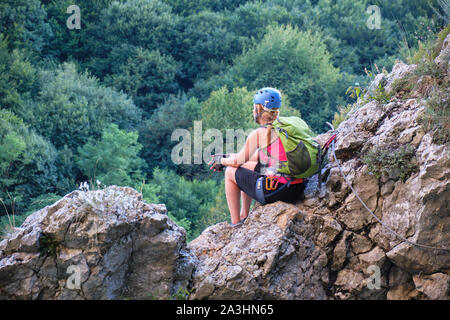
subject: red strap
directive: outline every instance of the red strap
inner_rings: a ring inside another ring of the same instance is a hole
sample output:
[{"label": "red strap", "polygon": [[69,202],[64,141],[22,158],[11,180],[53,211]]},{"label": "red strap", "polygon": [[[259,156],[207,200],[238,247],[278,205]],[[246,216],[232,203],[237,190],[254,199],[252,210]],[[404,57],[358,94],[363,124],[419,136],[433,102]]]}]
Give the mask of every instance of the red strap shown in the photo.
[{"label": "red strap", "polygon": [[336,138],[337,134],[336,133],[332,135],[325,144],[322,148],[322,150],[324,150],[328,148],[332,141]]}]

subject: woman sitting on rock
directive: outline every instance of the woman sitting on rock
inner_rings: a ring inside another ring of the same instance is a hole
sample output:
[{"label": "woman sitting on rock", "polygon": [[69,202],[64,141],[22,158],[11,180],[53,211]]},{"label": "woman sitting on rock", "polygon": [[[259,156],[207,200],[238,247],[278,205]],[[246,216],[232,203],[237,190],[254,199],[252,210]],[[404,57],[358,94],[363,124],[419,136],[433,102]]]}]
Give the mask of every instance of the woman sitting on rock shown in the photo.
[{"label": "woman sitting on rock", "polygon": [[[210,163],[212,169],[221,171],[225,166],[225,188],[228,205],[231,217],[231,226],[241,225],[248,215],[253,198],[261,203],[272,203],[279,200],[287,202],[293,202],[302,196],[305,184],[302,179],[297,179],[277,173],[279,161],[286,161],[286,153],[277,132],[273,129],[272,124],[278,117],[281,104],[281,95],[278,90],[271,88],[263,88],[256,93],[254,97],[253,114],[254,120],[261,126],[249,135],[242,150],[238,153],[226,156],[220,155],[215,155]],[[242,207],[239,206],[242,197]]]}]

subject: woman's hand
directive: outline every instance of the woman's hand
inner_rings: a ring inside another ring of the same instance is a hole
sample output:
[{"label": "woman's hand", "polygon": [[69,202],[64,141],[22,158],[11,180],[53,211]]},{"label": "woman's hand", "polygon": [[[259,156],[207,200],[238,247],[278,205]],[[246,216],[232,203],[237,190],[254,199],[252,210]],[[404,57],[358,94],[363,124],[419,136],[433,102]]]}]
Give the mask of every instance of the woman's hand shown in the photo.
[{"label": "woman's hand", "polygon": [[226,154],[219,154],[215,155],[212,155],[212,160],[207,164],[210,165],[211,165],[210,170],[213,169],[215,170],[213,171],[222,171],[225,166],[221,163],[221,159],[224,158],[228,157],[228,155]]}]

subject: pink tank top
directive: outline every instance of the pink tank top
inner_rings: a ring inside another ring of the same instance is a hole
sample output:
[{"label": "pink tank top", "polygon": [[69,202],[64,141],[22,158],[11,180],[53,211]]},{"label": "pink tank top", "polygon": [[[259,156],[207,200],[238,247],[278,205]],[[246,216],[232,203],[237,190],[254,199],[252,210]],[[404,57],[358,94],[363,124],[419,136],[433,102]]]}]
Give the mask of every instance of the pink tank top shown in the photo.
[{"label": "pink tank top", "polygon": [[[261,150],[259,150],[259,162],[263,164],[268,164],[268,168],[275,166],[277,162],[276,159],[279,161],[287,161],[286,153],[283,145],[279,136],[275,141],[270,144],[266,149],[270,157],[269,157]],[[289,181],[284,177],[274,175],[280,183],[286,183]],[[292,180],[291,184],[303,183],[303,179],[299,178],[298,179]],[[278,156],[276,154],[278,150]]]}]

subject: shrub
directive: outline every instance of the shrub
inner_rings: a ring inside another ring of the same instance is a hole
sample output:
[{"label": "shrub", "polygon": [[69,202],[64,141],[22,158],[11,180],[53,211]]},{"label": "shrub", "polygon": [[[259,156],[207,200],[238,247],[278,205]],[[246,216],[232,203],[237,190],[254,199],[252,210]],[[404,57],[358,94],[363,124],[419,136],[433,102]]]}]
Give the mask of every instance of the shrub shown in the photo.
[{"label": "shrub", "polygon": [[375,91],[375,94],[369,98],[377,101],[380,103],[385,104],[389,102],[391,97],[391,95],[387,94],[384,87],[380,84],[379,84]]},{"label": "shrub", "polygon": [[129,130],[141,121],[141,112],[127,95],[118,92],[99,84],[98,80],[85,73],[81,74],[77,72],[74,64],[66,63],[55,70],[45,70],[40,73],[40,92],[33,106],[26,109],[19,115],[39,133],[50,140],[58,150],[66,145],[73,151],[80,145],[85,144],[89,138],[99,138],[104,127],[110,123],[116,123],[123,129]]},{"label": "shrub", "polygon": [[166,204],[169,217],[173,219],[176,223],[185,228],[187,233],[187,240],[189,241],[195,238],[207,227],[212,224],[222,221],[223,216],[211,215],[210,208],[215,204],[216,196],[219,193],[220,187],[213,179],[203,181],[195,179],[190,181],[181,176],[178,176],[175,172],[164,169],[154,168],[152,183],[161,187],[159,194],[161,202]]},{"label": "shrub", "polygon": [[346,104],[348,105],[344,107],[340,106],[338,108],[338,112],[335,112],[333,121],[332,122],[333,127],[336,129],[338,128],[340,124],[348,118],[348,116],[355,112],[358,106],[357,104]]},{"label": "shrub", "polygon": [[441,50],[444,41],[446,37],[450,32],[450,25],[439,32],[436,37],[431,38],[426,43],[419,42],[419,46],[413,56],[409,59],[409,63],[417,64],[415,75],[421,76],[424,75],[430,75],[435,79],[439,81],[443,80],[445,76],[445,70],[441,70],[435,63],[434,60],[439,54]]},{"label": "shrub", "polygon": [[374,146],[364,157],[362,162],[368,166],[368,171],[377,178],[381,178],[384,173],[394,180],[400,179],[404,181],[415,171],[417,170],[417,165],[413,158],[415,154],[415,148],[412,146],[406,146],[389,145],[385,146]]},{"label": "shrub", "polygon": [[91,139],[82,147],[77,148],[79,154],[76,158],[76,162],[81,171],[86,177],[94,180],[97,179],[107,185],[113,185],[125,186],[138,184],[143,181],[143,175],[142,170],[145,169],[145,161],[137,156],[143,146],[137,142],[138,136],[137,132],[128,132],[118,129],[118,125],[111,124],[103,130],[101,141],[97,141]]},{"label": "shrub", "polygon": [[225,85],[229,88],[244,87],[250,88],[255,91],[269,85],[282,91],[283,95],[289,96],[292,107],[300,111],[313,130],[318,131],[325,129],[324,120],[331,117],[341,85],[342,73],[331,63],[331,56],[328,51],[321,35],[310,31],[300,31],[298,27],[286,26],[269,26],[266,33],[257,46],[250,46],[244,50],[243,54],[234,60],[234,66],[223,74],[213,77],[206,82],[199,82],[199,91],[216,90]]},{"label": "shrub", "polygon": [[128,52],[119,52],[119,54],[126,54],[128,58],[125,62],[117,67],[119,69],[114,74],[106,76],[104,82],[109,85],[132,96],[137,107],[149,113],[159,104],[163,102],[165,97],[169,94],[177,91],[178,87],[175,80],[175,75],[177,71],[177,64],[171,56],[162,54],[157,50],[150,51],[138,47],[133,49]]},{"label": "shrub", "polygon": [[447,144],[450,140],[450,110],[449,106],[450,94],[448,90],[442,90],[438,88],[433,88],[431,96],[426,102],[426,107],[424,113],[419,117],[418,121],[426,131],[431,131],[433,136],[433,142],[439,144]]},{"label": "shrub", "polygon": [[56,164],[58,155],[54,147],[47,141],[30,129],[21,119],[11,112],[7,110],[0,110],[0,197],[6,205],[0,207],[0,216],[7,210],[11,213],[13,209],[17,213],[23,213],[30,198],[33,198],[45,193],[53,192],[57,183],[58,177]]}]

